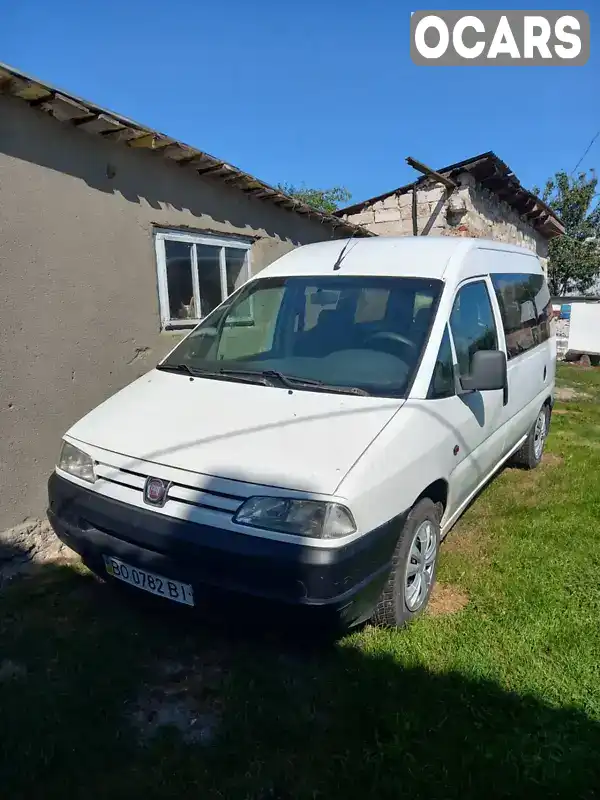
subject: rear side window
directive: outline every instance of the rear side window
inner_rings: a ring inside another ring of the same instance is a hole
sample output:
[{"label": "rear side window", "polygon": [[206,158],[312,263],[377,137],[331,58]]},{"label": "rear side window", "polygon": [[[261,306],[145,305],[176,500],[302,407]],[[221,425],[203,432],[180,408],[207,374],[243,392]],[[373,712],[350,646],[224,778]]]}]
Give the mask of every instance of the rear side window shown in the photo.
[{"label": "rear side window", "polygon": [[507,357],[511,359],[546,341],[550,335],[551,306],[549,290],[544,275],[526,274],[508,274],[491,274],[492,281],[500,308],[505,333],[507,348]]}]

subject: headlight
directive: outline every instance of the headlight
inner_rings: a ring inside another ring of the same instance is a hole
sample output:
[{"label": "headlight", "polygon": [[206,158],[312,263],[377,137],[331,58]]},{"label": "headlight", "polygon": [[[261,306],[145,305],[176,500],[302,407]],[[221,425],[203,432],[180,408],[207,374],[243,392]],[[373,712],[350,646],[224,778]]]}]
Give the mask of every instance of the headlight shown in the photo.
[{"label": "headlight", "polygon": [[243,504],[234,517],[234,521],[241,524],[307,537],[329,539],[346,536],[356,531],[356,525],[349,510],[340,504],[308,500],[301,500],[271,497],[251,497]]},{"label": "headlight", "polygon": [[94,461],[91,457],[68,442],[64,441],[62,447],[58,464],[59,469],[83,480],[93,483],[96,479],[94,467]]}]

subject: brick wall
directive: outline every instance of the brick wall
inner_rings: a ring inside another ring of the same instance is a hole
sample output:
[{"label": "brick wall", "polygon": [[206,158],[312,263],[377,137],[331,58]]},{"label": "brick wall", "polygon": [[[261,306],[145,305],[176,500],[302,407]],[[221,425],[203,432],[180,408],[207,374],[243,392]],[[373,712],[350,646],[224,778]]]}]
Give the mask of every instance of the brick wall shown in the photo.
[{"label": "brick wall", "polygon": [[[465,173],[456,180],[460,187],[449,196],[443,186],[432,181],[419,185],[417,196],[418,235],[433,235],[458,236],[493,239],[525,247],[537,253],[546,269],[548,249],[548,240],[533,229],[530,223],[520,217],[514,210],[495,195],[479,186],[469,174]],[[413,235],[412,206],[412,190],[387,197],[353,214],[345,215],[346,219],[366,227],[375,233],[383,236]]]}]

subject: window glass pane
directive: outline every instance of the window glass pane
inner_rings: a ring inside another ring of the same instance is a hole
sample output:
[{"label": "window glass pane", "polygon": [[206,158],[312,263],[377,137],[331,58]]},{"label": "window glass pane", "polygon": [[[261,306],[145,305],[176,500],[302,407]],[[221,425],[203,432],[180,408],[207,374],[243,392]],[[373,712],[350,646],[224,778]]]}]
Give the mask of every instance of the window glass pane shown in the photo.
[{"label": "window glass pane", "polygon": [[340,296],[340,292],[335,290],[329,290],[314,286],[307,286],[305,290],[304,319],[300,318],[298,329],[306,331],[313,329],[318,323],[321,313],[336,309]]},{"label": "window glass pane", "polygon": [[457,357],[459,373],[462,377],[470,374],[472,359],[475,352],[482,350],[497,350],[497,337],[491,304],[485,283],[481,282],[469,283],[459,290],[455,300],[450,319],[450,324]]},{"label": "window glass pane", "polygon": [[[355,387],[377,396],[404,396],[419,362],[425,341],[411,337],[416,293],[424,293],[433,299],[426,312],[433,315],[442,286],[441,281],[399,277],[327,275],[319,277],[290,276],[274,278],[258,278],[245,285],[236,295],[226,301],[210,320],[205,321],[171,353],[165,363],[174,365],[186,363],[195,368],[215,371],[228,366],[255,371],[270,371],[306,379],[314,385],[314,381],[339,388]],[[362,293],[373,290],[389,294],[384,318],[373,322],[356,323],[357,304]],[[306,316],[311,327],[305,327]]]},{"label": "window glass pane", "polygon": [[433,299],[430,293],[423,292],[418,292],[415,296],[413,314],[413,324],[411,330],[411,338],[415,341],[421,341],[424,337],[428,329],[432,315],[432,305]]},{"label": "window glass pane", "polygon": [[389,290],[379,289],[366,289],[361,291],[358,300],[355,318],[355,323],[363,323],[380,321],[384,319],[386,312],[389,295]]},{"label": "window glass pane", "polygon": [[201,313],[202,317],[206,316],[222,302],[220,263],[220,247],[202,244],[196,244],[197,255]]},{"label": "window glass pane", "polygon": [[375,343],[376,348],[391,351],[413,347],[418,350],[425,340],[433,312],[433,300],[438,290],[426,281],[422,281],[422,292],[410,291],[410,283],[403,292],[393,292],[388,288],[354,287],[340,291],[308,286],[306,290],[306,304],[304,317],[300,314],[298,323],[294,329],[298,334],[294,346],[296,354],[313,354],[317,348],[322,354],[342,349],[362,349],[365,344]]},{"label": "window glass pane", "polygon": [[171,240],[164,240],[165,252],[170,320],[178,320],[197,319],[198,315],[195,306],[192,276],[191,246],[189,243]]},{"label": "window glass pane", "polygon": [[414,312],[415,316],[421,310],[425,308],[430,308],[432,301],[432,297],[426,293],[418,292],[415,296]]},{"label": "window glass pane", "polygon": [[255,357],[270,351],[273,347],[275,327],[284,291],[283,285],[266,289],[244,299],[231,309],[224,322],[216,356],[217,360],[232,360]]},{"label": "window glass pane", "polygon": [[547,340],[551,334],[552,306],[549,288],[545,277],[540,275],[530,276],[530,284],[534,297],[534,301],[537,313],[537,318],[539,330],[538,341],[540,343]]},{"label": "window glass pane", "polygon": [[512,358],[534,347],[549,337],[549,315],[548,308],[550,301],[549,291],[543,275],[519,274],[497,274],[492,276],[492,280],[500,308],[505,332],[508,358]]},{"label": "window glass pane", "polygon": [[225,248],[227,283],[227,295],[231,294],[243,284],[247,280],[246,261],[248,250],[237,248]]},{"label": "window glass pane", "polygon": [[453,359],[448,329],[446,327],[434,369],[428,396],[429,399],[436,399],[449,397],[455,394],[454,378]]}]

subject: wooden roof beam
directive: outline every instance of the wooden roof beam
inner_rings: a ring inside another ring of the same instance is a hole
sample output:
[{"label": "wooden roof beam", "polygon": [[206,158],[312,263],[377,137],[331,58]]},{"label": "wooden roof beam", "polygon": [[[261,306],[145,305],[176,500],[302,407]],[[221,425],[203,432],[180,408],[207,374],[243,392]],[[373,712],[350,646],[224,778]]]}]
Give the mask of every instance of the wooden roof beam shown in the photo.
[{"label": "wooden roof beam", "polygon": [[453,191],[457,188],[457,184],[451,179],[432,169],[426,165],[410,157],[406,157],[406,162],[407,164],[423,174],[434,178],[445,186],[449,191]]},{"label": "wooden roof beam", "polygon": [[542,207],[541,207],[536,204],[532,211],[528,212],[524,215],[527,219],[532,221],[536,220],[548,212]]},{"label": "wooden roof beam", "polygon": [[[196,170],[199,175],[208,175],[222,172],[224,168],[224,163],[218,163],[207,166],[202,167],[204,168],[199,168],[192,164],[192,165]],[[204,164],[208,163],[205,160]]]},{"label": "wooden roof beam", "polygon": [[93,115],[86,119],[74,120],[72,124],[81,129],[89,133],[105,136],[109,134],[123,131],[126,127],[115,119],[105,114]]},{"label": "wooden roof beam", "polygon": [[192,160],[200,156],[201,152],[186,145],[183,145],[178,142],[174,142],[173,144],[169,144],[161,151],[164,156],[180,165],[189,165]]},{"label": "wooden roof beam", "polygon": [[153,132],[143,132],[142,135],[137,136],[128,140],[127,145],[132,148],[137,148],[155,150],[159,150],[173,143],[173,140]]},{"label": "wooden roof beam", "polygon": [[56,93],[46,98],[41,97],[39,103],[45,111],[51,114],[57,119],[62,122],[73,122],[79,119],[84,120],[88,120],[90,116],[90,111],[86,106],[68,96]]}]

